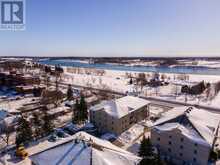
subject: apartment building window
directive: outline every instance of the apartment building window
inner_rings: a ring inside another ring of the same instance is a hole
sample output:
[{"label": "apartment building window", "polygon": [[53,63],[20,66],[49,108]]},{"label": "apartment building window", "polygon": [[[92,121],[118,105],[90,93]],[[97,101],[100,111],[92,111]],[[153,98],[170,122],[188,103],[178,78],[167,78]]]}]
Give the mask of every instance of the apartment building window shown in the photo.
[{"label": "apartment building window", "polygon": [[169,137],[170,138],[172,138],[171,134]]},{"label": "apartment building window", "polygon": [[178,155],[181,157],[184,155],[181,153]]},{"label": "apartment building window", "polygon": [[158,136],[157,140],[160,141],[160,138]]},{"label": "apartment building window", "polygon": [[183,142],[184,140],[184,138],[181,138],[180,141]]},{"label": "apartment building window", "polygon": [[196,143],[193,145],[198,146],[198,144]]},{"label": "apartment building window", "polygon": [[197,150],[194,150],[194,154],[197,154]]},{"label": "apartment building window", "polygon": [[171,152],[171,148],[168,148],[168,151]]},{"label": "apartment building window", "polygon": [[167,142],[170,144],[168,145],[172,145],[172,142],[171,141]]},{"label": "apartment building window", "polygon": [[180,149],[183,149],[183,146],[181,144]]},{"label": "apartment building window", "polygon": [[196,162],[198,160],[195,158],[193,158],[193,162]]},{"label": "apartment building window", "polygon": [[113,124],[114,124],[113,120],[112,123]]}]

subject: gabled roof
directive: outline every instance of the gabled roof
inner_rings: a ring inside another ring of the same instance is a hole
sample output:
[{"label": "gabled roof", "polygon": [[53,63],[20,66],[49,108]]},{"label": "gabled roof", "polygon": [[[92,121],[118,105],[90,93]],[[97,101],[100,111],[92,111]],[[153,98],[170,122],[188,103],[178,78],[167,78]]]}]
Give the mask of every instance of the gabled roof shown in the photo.
[{"label": "gabled roof", "polygon": [[[204,140],[208,145],[212,146],[219,124],[220,120],[220,114],[216,114],[211,112],[200,109],[192,108],[182,107],[178,107],[165,113],[164,114],[161,118],[154,123],[155,128],[159,130],[164,130],[164,127],[169,127],[165,130],[179,129],[185,136],[192,137],[191,135],[197,135],[192,139],[197,140],[201,139]],[[175,127],[170,127],[171,124],[175,125]],[[194,138],[196,137],[197,139]]]},{"label": "gabled roof", "polygon": [[130,96],[127,96],[120,98],[116,100],[107,101],[103,101],[102,103],[95,106],[90,109],[90,110],[95,111],[99,110],[103,110],[108,114],[114,117],[119,118],[120,118],[136,110],[149,104],[150,102],[144,99],[136,97]]},{"label": "gabled roof", "polygon": [[[44,164],[51,165],[58,164],[62,164],[91,165],[89,164],[98,165],[110,165],[114,164],[127,165],[132,165],[137,164],[141,159],[133,154],[122,149],[105,140],[99,139],[84,132],[80,132],[64,140],[53,143],[47,142],[38,146],[36,146],[27,150],[30,155],[30,159],[36,164]],[[76,144],[75,139],[79,139]],[[89,141],[92,143],[87,143]]]}]

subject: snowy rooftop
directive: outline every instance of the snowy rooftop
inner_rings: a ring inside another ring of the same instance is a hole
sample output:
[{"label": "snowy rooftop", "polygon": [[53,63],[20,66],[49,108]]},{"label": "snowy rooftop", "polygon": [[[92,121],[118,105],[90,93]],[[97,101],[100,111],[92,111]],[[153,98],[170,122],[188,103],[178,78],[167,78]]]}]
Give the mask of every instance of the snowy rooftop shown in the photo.
[{"label": "snowy rooftop", "polygon": [[174,129],[179,129],[183,135],[184,135],[193,140],[200,141],[198,142],[204,141],[210,146],[212,146],[216,133],[218,127],[220,122],[220,114],[218,114],[206,111],[201,109],[197,109],[193,107],[192,109],[187,111],[187,107],[178,107],[163,114],[163,116],[153,124],[158,131],[170,131]]},{"label": "snowy rooftop", "polygon": [[98,99],[98,97],[93,95],[94,96],[92,96],[85,98],[85,100],[87,103],[91,103],[97,101]]},{"label": "snowy rooftop", "polygon": [[117,118],[120,118],[132,112],[149,104],[150,102],[144,99],[136,97],[130,96],[126,96],[121,98],[120,98],[116,100],[107,101],[103,101],[102,103],[95,106],[91,108],[92,111],[103,110],[110,115]]},{"label": "snowy rooftop", "polygon": [[[138,164],[140,158],[136,156],[129,152],[125,151],[109,142],[108,141],[99,139],[84,132],[80,132],[76,134],[63,140],[52,143],[46,141],[39,145],[31,148],[27,150],[31,156],[30,155],[30,159],[36,164],[45,164],[49,165],[60,164],[75,164],[90,165],[91,163],[95,165],[109,165],[114,164],[127,165],[131,165]],[[95,145],[90,145],[86,142],[80,141],[77,143],[75,141],[76,137],[78,139],[82,139],[85,141],[90,141]]]},{"label": "snowy rooftop", "polygon": [[54,108],[49,110],[48,112],[47,110],[48,114],[52,115],[57,113],[69,111],[70,109],[68,107],[62,106],[60,107]]},{"label": "snowy rooftop", "polygon": [[35,102],[37,101],[33,101],[33,99],[36,100],[36,98],[32,97],[26,97],[28,98],[23,98],[19,100],[5,101],[1,102],[0,106],[0,110],[1,108],[6,110],[10,113],[15,112],[19,112],[18,108],[19,109],[22,108],[24,104],[28,104],[26,103],[30,104]]}]

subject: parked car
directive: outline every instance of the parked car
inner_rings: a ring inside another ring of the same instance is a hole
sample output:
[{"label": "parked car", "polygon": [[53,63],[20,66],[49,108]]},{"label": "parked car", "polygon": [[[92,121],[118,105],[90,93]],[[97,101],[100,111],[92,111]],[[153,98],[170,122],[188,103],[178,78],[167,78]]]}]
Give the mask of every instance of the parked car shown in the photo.
[{"label": "parked car", "polygon": [[71,100],[73,101],[66,101],[64,102],[65,106],[72,108],[74,107],[75,103],[75,101]]},{"label": "parked car", "polygon": [[64,138],[69,136],[63,129],[59,128],[58,128],[54,130],[55,135],[60,138]]},{"label": "parked car", "polygon": [[48,141],[51,142],[55,142],[59,139],[58,138],[55,134],[53,134],[49,136]]},{"label": "parked car", "polygon": [[74,124],[72,123],[70,123],[68,124],[67,125],[63,127],[63,130],[70,135],[72,135],[80,131],[82,129],[78,127]]},{"label": "parked car", "polygon": [[20,145],[16,150],[16,156],[21,157],[23,159],[25,159],[28,155],[28,154],[23,145]]},{"label": "parked car", "polygon": [[84,131],[91,134],[95,135],[98,131],[96,127],[91,123],[86,123],[84,127],[81,129]]}]

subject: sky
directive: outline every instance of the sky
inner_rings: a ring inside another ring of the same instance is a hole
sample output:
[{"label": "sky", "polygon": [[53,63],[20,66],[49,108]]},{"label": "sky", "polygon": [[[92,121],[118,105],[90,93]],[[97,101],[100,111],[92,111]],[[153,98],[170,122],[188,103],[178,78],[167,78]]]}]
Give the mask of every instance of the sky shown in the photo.
[{"label": "sky", "polygon": [[0,30],[0,56],[130,56],[143,56],[148,57],[161,56],[165,57],[170,56],[220,56],[220,0],[26,0],[26,29],[23,31],[8,31]]}]

